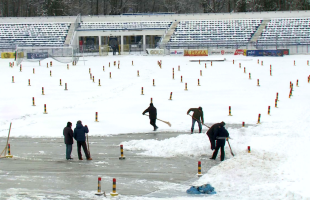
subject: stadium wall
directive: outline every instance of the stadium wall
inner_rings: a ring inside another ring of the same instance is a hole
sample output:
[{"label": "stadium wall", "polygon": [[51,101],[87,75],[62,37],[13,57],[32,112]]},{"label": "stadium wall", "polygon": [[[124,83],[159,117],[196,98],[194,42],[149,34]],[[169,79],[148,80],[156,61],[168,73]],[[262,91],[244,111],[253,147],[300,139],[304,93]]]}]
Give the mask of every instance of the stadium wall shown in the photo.
[{"label": "stadium wall", "polygon": [[[88,16],[81,16],[81,21],[86,22],[99,22],[106,21],[104,22],[131,21],[155,21],[178,20],[208,20],[243,19],[262,19],[285,18],[310,18],[310,11],[278,11],[276,12],[255,12],[223,13],[212,13],[190,14],[175,14],[141,15],[110,15]],[[0,18],[0,23],[32,23],[55,22],[75,22],[77,16],[61,16],[57,17],[4,17]]]},{"label": "stadium wall", "polygon": [[70,23],[75,22],[76,18],[76,16],[62,16],[60,17],[1,17],[0,19],[0,23],[6,24],[9,23],[19,24],[24,23],[37,23],[54,22],[59,22]]},{"label": "stadium wall", "polygon": [[89,16],[82,16],[81,19],[84,22],[98,22],[107,21],[111,22],[124,21],[155,21],[178,20],[208,20],[243,19],[262,19],[285,18],[310,18],[310,11],[285,11],[281,12],[277,11],[278,12],[247,12],[241,13],[243,12],[235,13],[212,13],[190,14],[183,14],[161,15],[119,15],[115,16],[111,15]]}]

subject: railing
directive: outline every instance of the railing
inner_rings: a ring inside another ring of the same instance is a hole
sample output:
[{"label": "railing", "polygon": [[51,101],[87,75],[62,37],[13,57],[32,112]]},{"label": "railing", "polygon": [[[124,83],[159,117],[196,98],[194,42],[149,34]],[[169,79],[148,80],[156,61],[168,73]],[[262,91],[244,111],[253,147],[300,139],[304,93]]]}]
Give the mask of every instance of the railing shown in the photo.
[{"label": "railing", "polygon": [[[193,44],[163,45],[161,49],[168,49],[166,50],[175,49],[237,49],[258,50],[266,50],[271,49],[269,50],[282,49],[288,49],[292,55],[301,54],[310,54],[310,44],[268,44],[246,43],[242,44],[238,43],[239,44],[224,44],[220,45],[200,44],[195,45]],[[81,46],[77,45],[72,45],[73,49],[76,49],[77,56],[82,56],[83,52],[85,56],[99,56],[99,45],[85,45]],[[136,54],[143,54],[147,53],[142,49],[154,49],[158,47],[156,45],[146,44],[147,45],[139,44],[124,44],[123,52],[129,54],[135,53]],[[0,52],[15,52],[17,46],[6,46],[2,47],[0,46]],[[108,48],[107,54],[112,53],[112,49]],[[117,51],[121,52],[121,45],[119,45]]]}]

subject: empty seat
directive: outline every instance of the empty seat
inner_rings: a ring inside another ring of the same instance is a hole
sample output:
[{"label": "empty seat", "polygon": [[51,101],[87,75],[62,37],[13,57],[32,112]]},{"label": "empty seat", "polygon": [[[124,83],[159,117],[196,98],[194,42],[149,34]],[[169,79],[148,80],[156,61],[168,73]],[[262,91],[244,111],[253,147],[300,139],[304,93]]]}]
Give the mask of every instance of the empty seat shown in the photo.
[{"label": "empty seat", "polygon": [[[0,40],[8,41],[7,45],[13,46],[16,44],[26,46],[37,45],[39,44],[40,46],[63,45],[71,23],[30,23],[28,24],[24,23],[22,24],[0,24]],[[1,42],[0,47],[4,47],[3,46]],[[62,35],[64,37],[58,37]]]},{"label": "empty seat", "polygon": [[[200,44],[228,44],[247,43],[255,32],[262,21],[261,19],[247,19],[245,20],[242,19],[238,20],[184,20],[179,23],[174,33],[171,37],[169,44],[174,45],[179,43]],[[185,39],[193,35],[190,40]]]}]

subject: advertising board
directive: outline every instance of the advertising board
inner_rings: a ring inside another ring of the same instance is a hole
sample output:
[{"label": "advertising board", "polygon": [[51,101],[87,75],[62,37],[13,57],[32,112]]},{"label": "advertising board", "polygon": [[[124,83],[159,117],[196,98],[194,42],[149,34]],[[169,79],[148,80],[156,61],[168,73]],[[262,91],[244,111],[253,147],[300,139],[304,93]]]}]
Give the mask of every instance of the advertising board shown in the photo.
[{"label": "advertising board", "polygon": [[208,50],[204,49],[199,50],[199,49],[197,50],[184,50],[184,56],[208,56]]},{"label": "advertising board", "polygon": [[210,55],[234,55],[235,53],[235,49],[213,49],[215,50],[210,50],[208,51]]},{"label": "advertising board", "polygon": [[290,50],[288,49],[277,49],[280,50],[283,52],[283,55],[290,55]]},{"label": "advertising board", "polygon": [[27,53],[27,59],[43,59],[48,58],[48,52],[40,52],[36,53]]},{"label": "advertising board", "polygon": [[244,49],[236,49],[234,55],[244,55]]},{"label": "advertising board", "polygon": [[182,49],[170,49],[170,55],[184,56],[184,50]]},{"label": "advertising board", "polygon": [[1,58],[7,59],[8,58],[15,58],[15,52],[4,52],[2,53],[1,54]]},{"label": "advertising board", "polygon": [[164,49],[147,49],[146,52],[147,50],[147,54],[152,55],[164,55]]},{"label": "advertising board", "polygon": [[283,54],[282,50],[247,50],[247,56],[265,56],[278,57],[282,57],[283,55]]},{"label": "advertising board", "polygon": [[242,49],[212,49],[214,50],[210,50],[208,51],[209,55],[244,55],[244,50]]}]

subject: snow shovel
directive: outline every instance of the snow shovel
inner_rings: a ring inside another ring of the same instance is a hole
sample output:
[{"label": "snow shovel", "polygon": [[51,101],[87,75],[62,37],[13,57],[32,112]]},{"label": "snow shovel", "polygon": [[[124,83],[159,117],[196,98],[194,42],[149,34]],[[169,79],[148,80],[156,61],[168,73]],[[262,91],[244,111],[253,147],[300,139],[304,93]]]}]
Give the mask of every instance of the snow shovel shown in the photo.
[{"label": "snow shovel", "polygon": [[[170,127],[171,127],[171,126],[170,122],[164,121],[160,119],[157,118],[157,120],[158,120],[165,123]],[[146,114],[145,114],[143,115],[150,116]]]},{"label": "snow shovel", "polygon": [[231,155],[234,156],[234,152],[233,154],[228,138],[227,140],[228,144],[230,149]]},{"label": "snow shovel", "polygon": [[90,158],[91,158],[89,146],[88,135],[87,133],[87,142],[88,148],[87,146],[88,150],[88,153]]},{"label": "snow shovel", "polygon": [[204,124],[192,116],[193,115],[187,114],[190,116],[194,119],[199,122],[203,125],[209,128],[211,128],[205,124]]}]

